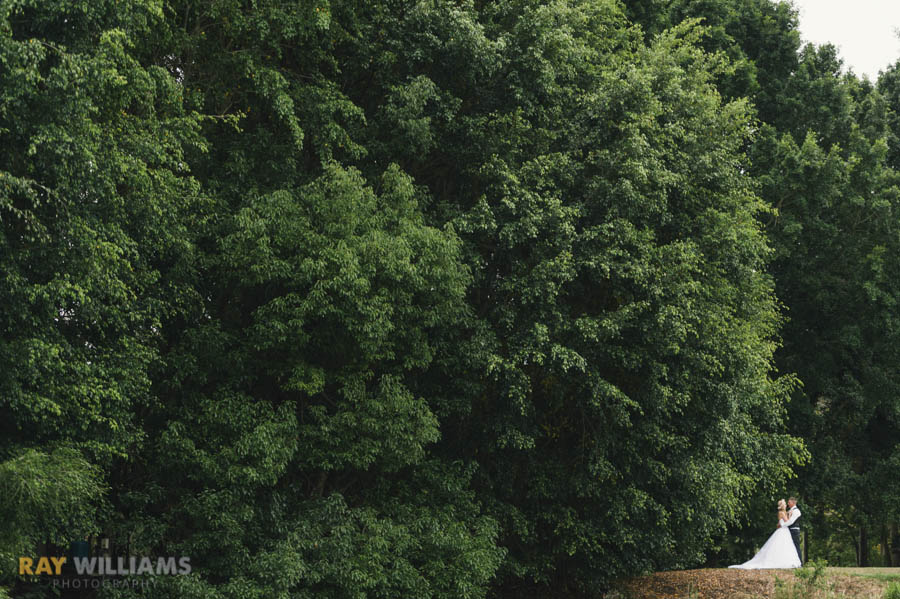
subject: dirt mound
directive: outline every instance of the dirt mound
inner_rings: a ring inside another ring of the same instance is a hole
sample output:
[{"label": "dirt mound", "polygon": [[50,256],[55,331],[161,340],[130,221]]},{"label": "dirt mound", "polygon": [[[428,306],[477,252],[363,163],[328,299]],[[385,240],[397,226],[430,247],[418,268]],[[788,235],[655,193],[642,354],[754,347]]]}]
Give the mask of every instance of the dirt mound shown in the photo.
[{"label": "dirt mound", "polygon": [[[609,599],[617,598],[628,599],[760,599],[774,596],[777,577],[787,584],[799,583],[793,570],[698,569],[694,570],[662,572],[625,581],[617,590],[607,595]],[[849,598],[880,598],[888,583],[883,580],[851,575],[829,567],[818,592],[810,597],[825,597],[830,593]]]}]

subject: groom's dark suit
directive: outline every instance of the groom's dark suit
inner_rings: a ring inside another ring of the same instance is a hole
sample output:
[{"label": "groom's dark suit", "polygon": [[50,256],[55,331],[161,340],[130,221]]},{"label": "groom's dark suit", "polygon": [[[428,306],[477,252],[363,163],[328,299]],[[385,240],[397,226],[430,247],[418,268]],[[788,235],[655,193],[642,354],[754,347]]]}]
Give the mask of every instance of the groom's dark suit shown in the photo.
[{"label": "groom's dark suit", "polygon": [[794,544],[802,564],[802,560],[803,558],[800,545],[800,530],[801,532],[799,521],[801,517],[800,510],[795,506],[790,509],[788,513],[789,523],[788,527]]}]

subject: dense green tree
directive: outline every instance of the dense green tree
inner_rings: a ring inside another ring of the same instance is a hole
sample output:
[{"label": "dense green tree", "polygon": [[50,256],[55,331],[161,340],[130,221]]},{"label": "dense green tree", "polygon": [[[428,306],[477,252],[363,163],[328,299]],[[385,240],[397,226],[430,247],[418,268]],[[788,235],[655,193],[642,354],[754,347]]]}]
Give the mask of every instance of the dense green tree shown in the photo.
[{"label": "dense green tree", "polygon": [[140,64],[131,56],[132,36],[147,32],[150,21],[161,18],[158,5],[132,2],[126,10],[116,10],[116,3],[84,3],[79,12],[59,3],[25,2],[0,3],[0,212],[0,497],[0,511],[5,524],[0,546],[6,578],[10,558],[31,553],[36,543],[52,541],[61,545],[101,529],[102,485],[98,469],[127,468],[146,436],[140,417],[154,400],[150,382],[159,360],[159,322],[191,294],[178,283],[189,245],[185,217],[197,198],[197,186],[186,174],[184,148],[201,145],[198,117],[184,109],[181,87],[161,66]]},{"label": "dense green tree", "polygon": [[841,73],[841,64],[832,47],[806,47],[801,56],[801,67],[787,85],[790,95],[783,104],[790,128],[780,131],[767,127],[753,151],[755,169],[763,186],[761,192],[778,211],[767,226],[777,253],[772,265],[778,295],[787,307],[789,319],[783,333],[784,347],[777,356],[780,369],[796,372],[805,385],[795,393],[791,413],[792,431],[809,440],[813,458],[798,482],[817,516],[813,522],[821,540],[828,534],[843,535],[847,546],[865,527],[879,529],[896,517],[896,492],[880,483],[896,466],[900,428],[896,368],[898,284],[898,178],[888,162],[887,123],[890,114],[882,97],[869,83]]},{"label": "dense green tree", "polygon": [[642,27],[648,39],[688,19],[700,19],[707,31],[701,43],[708,52],[721,52],[728,56],[734,68],[717,76],[717,87],[724,96],[731,99],[743,97],[751,99],[761,120],[770,124],[787,123],[781,104],[787,84],[798,67],[798,51],[801,47],[797,12],[789,2],[766,0],[624,0],[625,11],[631,19]]},{"label": "dense green tree", "polygon": [[888,141],[888,164],[895,169],[900,168],[900,68],[896,62],[881,73],[877,83],[877,89],[886,104],[886,112],[885,117],[887,121],[888,131],[887,135]]},{"label": "dense green tree", "polygon": [[710,536],[742,509],[742,498],[755,486],[776,482],[797,455],[788,439],[777,436],[782,384],[768,378],[776,316],[764,265],[767,249],[754,220],[758,205],[741,170],[740,149],[748,124],[742,103],[722,106],[710,84],[709,63],[676,36],[665,36],[650,49],[619,57],[597,76],[596,87],[585,89],[576,128],[558,133],[557,152],[547,151],[526,161],[490,164],[487,198],[466,220],[497,227],[476,240],[481,262],[497,264],[480,280],[495,356],[489,359],[490,390],[507,401],[477,406],[473,421],[486,423],[472,443],[497,438],[486,449],[484,485],[499,498],[497,507],[515,548],[505,582],[514,589],[527,576],[550,588],[586,590],[631,569],[687,566],[699,560]]},{"label": "dense green tree", "polygon": [[695,34],[667,34],[648,50],[609,2],[557,3],[501,2],[488,5],[480,16],[442,5],[417,5],[401,18],[373,10],[371,30],[385,33],[346,43],[351,51],[379,56],[360,79],[345,77],[342,87],[365,107],[370,135],[396,134],[391,141],[364,144],[373,151],[360,163],[377,164],[400,157],[402,166],[433,194],[427,213],[439,225],[450,221],[463,238],[474,278],[468,297],[476,316],[459,335],[459,354],[439,357],[435,376],[424,380],[427,395],[440,399],[444,438],[435,451],[476,461],[475,488],[503,527],[502,543],[511,550],[501,575],[500,592],[590,592],[615,575],[639,569],[697,563],[711,535],[744,509],[743,500],[753,487],[772,488],[802,454],[791,440],[780,435],[781,400],[791,380],[772,380],[769,369],[777,317],[765,268],[768,250],[755,221],[761,207],[741,169],[750,122],[745,103],[722,104],[712,84],[728,67],[695,49]]},{"label": "dense green tree", "polygon": [[[766,222],[776,253],[770,268],[788,319],[777,361],[781,373],[796,373],[804,385],[793,390],[790,414],[793,432],[809,441],[813,457],[795,485],[807,499],[818,542],[826,535],[844,536],[843,544],[850,544],[862,525],[877,527],[895,517],[896,491],[876,481],[895,477],[898,428],[894,367],[896,289],[892,279],[896,250],[896,107],[895,71],[884,73],[874,91],[872,83],[847,74],[837,51],[832,45],[799,47],[796,12],[788,3],[706,1],[625,2],[626,11],[651,35],[688,17],[701,17],[709,29],[703,47],[728,54],[737,69],[718,80],[718,89],[728,97],[746,95],[756,109],[760,129],[750,147],[749,173],[760,183],[759,194],[775,210]],[[754,517],[751,527],[770,519],[767,508]],[[767,505],[776,498],[764,492],[754,501]]]},{"label": "dense green tree", "polygon": [[859,135],[853,148],[845,158],[836,146],[829,153],[818,147],[811,133],[799,149],[788,138],[777,151],[781,164],[788,173],[776,195],[782,200],[780,221],[773,224],[782,254],[774,263],[783,299],[791,309],[791,319],[785,330],[784,365],[797,371],[805,384],[795,403],[793,427],[810,440],[813,459],[801,480],[813,504],[824,510],[831,507],[839,517],[858,526],[881,524],[880,518],[892,517],[891,489],[880,484],[897,452],[900,435],[897,400],[897,324],[896,320],[897,284],[897,178],[893,170],[883,168],[886,146],[882,143],[870,144]]},{"label": "dense green tree", "polygon": [[193,556],[199,576],[167,580],[152,591],[162,596],[356,597],[361,596],[482,597],[504,551],[497,546],[497,523],[484,517],[468,485],[472,468],[458,461],[434,459],[427,450],[442,434],[429,399],[410,390],[440,349],[444,332],[463,317],[469,273],[461,261],[458,239],[451,227],[435,228],[424,223],[420,203],[427,198],[398,167],[387,165],[367,172],[341,165],[367,153],[358,142],[363,113],[337,86],[334,29],[352,26],[355,17],[333,22],[328,5],[285,7],[276,1],[251,8],[225,3],[200,6],[177,4],[158,51],[182,77],[191,102],[218,117],[204,131],[210,152],[190,156],[191,169],[212,203],[196,227],[200,272],[193,282],[204,302],[184,319],[162,322],[167,368],[155,382],[160,404],[146,423],[152,434],[139,465],[121,479],[130,491],[119,498],[121,512],[140,515],[120,521],[121,531],[139,529],[133,542],[144,551]]},{"label": "dense green tree", "polygon": [[470,475],[461,466],[428,458],[425,448],[439,437],[439,424],[425,399],[410,392],[405,381],[428,364],[433,353],[431,329],[456,321],[468,274],[458,261],[454,234],[423,226],[410,180],[393,167],[384,174],[376,194],[357,173],[332,165],[311,184],[251,198],[221,226],[226,229],[202,281],[212,312],[197,315],[196,325],[180,332],[167,356],[174,367],[163,391],[165,418],[141,465],[147,480],[122,508],[142,515],[138,546],[189,555],[215,576],[189,583],[178,579],[156,592],[187,596],[234,595],[250,592],[255,596],[345,597],[368,593],[387,596],[457,597],[481,595],[501,554],[496,545],[496,525],[481,516],[466,482]]},{"label": "dense green tree", "polygon": [[0,158],[0,207],[2,218],[0,261],[4,281],[0,291],[0,405],[3,436],[0,450],[8,454],[28,445],[69,443],[107,466],[114,457],[125,457],[143,435],[135,422],[135,411],[149,400],[149,373],[158,354],[158,323],[180,291],[175,281],[188,249],[184,216],[197,197],[196,186],[185,174],[184,148],[201,144],[197,118],[182,107],[182,91],[172,77],[158,66],[141,66],[129,55],[126,28],[140,28],[145,18],[152,18],[152,6],[133,5],[134,14],[115,15],[111,7],[98,4],[86,17],[106,22],[108,28],[100,32],[86,26],[77,37],[66,23],[69,11],[52,3],[7,3],[1,38],[4,68],[0,73],[0,134],[5,151]]}]

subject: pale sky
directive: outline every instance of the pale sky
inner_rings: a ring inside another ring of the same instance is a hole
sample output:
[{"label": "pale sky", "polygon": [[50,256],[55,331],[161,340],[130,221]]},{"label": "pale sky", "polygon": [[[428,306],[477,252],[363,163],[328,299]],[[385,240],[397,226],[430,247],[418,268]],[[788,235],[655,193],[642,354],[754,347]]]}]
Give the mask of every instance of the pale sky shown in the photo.
[{"label": "pale sky", "polygon": [[799,12],[800,33],[803,41],[821,44],[830,42],[839,48],[839,56],[843,59],[845,68],[851,68],[858,76],[867,75],[873,82],[877,77],[878,71],[897,61],[900,56],[900,40],[896,32],[900,27],[900,0],[792,0]]}]

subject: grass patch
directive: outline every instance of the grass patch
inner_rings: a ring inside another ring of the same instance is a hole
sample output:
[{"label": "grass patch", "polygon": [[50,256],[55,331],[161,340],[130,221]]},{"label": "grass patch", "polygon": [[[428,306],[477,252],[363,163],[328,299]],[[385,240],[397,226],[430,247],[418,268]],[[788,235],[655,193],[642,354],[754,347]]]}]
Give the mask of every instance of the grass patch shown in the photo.
[{"label": "grass patch", "polygon": [[850,574],[854,576],[873,579],[886,582],[900,582],[900,574],[886,574],[880,573],[864,574],[858,573],[860,574]]},{"label": "grass patch", "polygon": [[830,572],[871,579],[883,582],[900,582],[900,568],[835,568],[829,567],[828,570]]},{"label": "grass patch", "polygon": [[892,583],[885,591],[883,599],[900,599],[900,583]]}]

